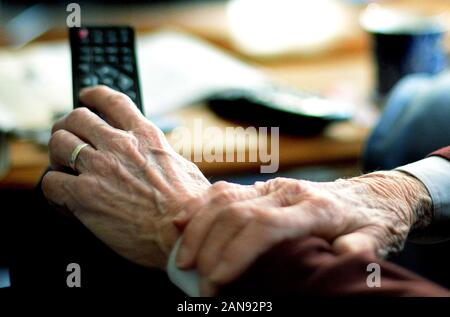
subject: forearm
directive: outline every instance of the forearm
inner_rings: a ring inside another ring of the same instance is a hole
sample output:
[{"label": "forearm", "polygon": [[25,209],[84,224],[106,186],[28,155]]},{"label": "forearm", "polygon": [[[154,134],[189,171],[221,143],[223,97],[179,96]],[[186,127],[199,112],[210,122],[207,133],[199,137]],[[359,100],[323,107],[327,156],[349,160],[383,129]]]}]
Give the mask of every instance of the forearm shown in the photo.
[{"label": "forearm", "polygon": [[432,222],[432,199],[427,189],[423,183],[415,177],[401,171],[384,171],[376,172],[364,175],[356,178],[366,183],[380,198],[385,199],[385,203],[395,206],[398,217],[404,219],[411,229],[421,229],[426,227]]},{"label": "forearm", "polygon": [[[333,250],[337,255],[347,253],[357,253],[364,250],[375,251],[377,255],[386,255],[387,253],[400,251],[411,230],[418,231],[429,226],[434,219],[434,200],[425,181],[406,172],[396,170],[377,172],[349,179],[343,179],[327,183],[318,183],[289,179],[275,179],[261,185],[265,188],[264,193],[273,192],[277,194],[270,197],[275,200],[276,212],[272,215],[276,218],[267,218],[270,210],[267,201],[261,206],[250,203],[242,205],[242,210],[254,209],[259,206],[264,212],[256,215],[265,215],[265,222],[272,220],[278,224],[282,222],[283,217],[287,217],[284,230],[291,239],[296,236],[310,235],[320,237],[330,242]],[[243,213],[229,213],[235,221]],[[274,226],[269,226],[266,230],[266,239]],[[214,208],[214,204],[208,204],[209,214]],[[298,222],[292,221],[297,219],[297,212],[301,217],[302,221]],[[226,223],[219,228],[222,233],[227,227]],[[198,230],[193,230],[192,237],[198,236]],[[291,261],[290,257],[286,257],[286,261]],[[197,285],[195,278],[192,285]],[[254,235],[259,235],[257,230]],[[431,160],[432,165],[436,162]]]},{"label": "forearm", "polygon": [[[410,175],[397,171],[389,171],[369,174],[353,178],[349,180],[342,180],[331,183],[308,183],[313,186],[331,186],[332,193],[345,198],[348,205],[363,212],[369,208],[383,210],[391,214],[385,217],[385,212],[369,211],[364,216],[378,218],[381,224],[386,223],[386,231],[379,234],[380,239],[385,243],[380,244],[377,249],[379,255],[384,255],[389,252],[393,252],[401,250],[411,228],[426,226],[429,222],[431,217],[431,199],[426,189],[420,181]],[[176,250],[172,250],[172,261],[169,260],[168,270],[169,276],[173,282],[191,296],[198,295],[198,280],[196,275],[192,272],[184,272],[177,269],[174,261]],[[383,230],[384,226],[379,225],[379,230]]]}]

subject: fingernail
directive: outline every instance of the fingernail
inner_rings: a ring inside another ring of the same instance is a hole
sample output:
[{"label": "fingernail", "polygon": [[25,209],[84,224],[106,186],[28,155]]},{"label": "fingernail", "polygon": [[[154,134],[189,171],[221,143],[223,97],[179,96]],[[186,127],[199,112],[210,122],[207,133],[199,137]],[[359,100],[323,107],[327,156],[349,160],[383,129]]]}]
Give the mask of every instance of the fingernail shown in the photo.
[{"label": "fingernail", "polygon": [[189,253],[190,253],[186,248],[181,246],[177,254],[176,260],[176,264],[178,268],[182,269],[183,268],[187,268],[187,267],[189,263]]},{"label": "fingernail", "polygon": [[210,274],[209,279],[214,282],[219,281],[225,276],[228,270],[228,265],[225,263],[224,262],[220,262],[215,270]]}]

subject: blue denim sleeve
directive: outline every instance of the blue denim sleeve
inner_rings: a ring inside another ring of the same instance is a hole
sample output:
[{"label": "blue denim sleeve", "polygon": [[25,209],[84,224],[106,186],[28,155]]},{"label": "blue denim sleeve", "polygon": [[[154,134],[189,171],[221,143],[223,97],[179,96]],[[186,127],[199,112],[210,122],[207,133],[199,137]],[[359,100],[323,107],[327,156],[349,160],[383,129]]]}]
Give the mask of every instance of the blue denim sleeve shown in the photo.
[{"label": "blue denim sleeve", "polygon": [[372,132],[366,144],[363,157],[365,172],[383,169],[388,170],[420,160],[436,150],[450,144],[450,71],[436,76],[424,75],[411,75],[402,80],[392,91],[377,125]]}]

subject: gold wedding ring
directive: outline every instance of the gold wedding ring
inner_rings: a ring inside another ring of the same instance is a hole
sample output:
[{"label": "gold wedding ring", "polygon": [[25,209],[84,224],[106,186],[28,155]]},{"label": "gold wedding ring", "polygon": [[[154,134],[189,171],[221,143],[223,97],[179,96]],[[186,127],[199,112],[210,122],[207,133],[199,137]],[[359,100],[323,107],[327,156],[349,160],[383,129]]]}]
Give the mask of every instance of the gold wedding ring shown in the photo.
[{"label": "gold wedding ring", "polygon": [[69,163],[70,168],[71,168],[74,170],[76,170],[75,167],[76,160],[80,152],[84,147],[88,146],[88,144],[86,143],[82,143],[78,145],[77,145],[73,151],[70,158]]}]

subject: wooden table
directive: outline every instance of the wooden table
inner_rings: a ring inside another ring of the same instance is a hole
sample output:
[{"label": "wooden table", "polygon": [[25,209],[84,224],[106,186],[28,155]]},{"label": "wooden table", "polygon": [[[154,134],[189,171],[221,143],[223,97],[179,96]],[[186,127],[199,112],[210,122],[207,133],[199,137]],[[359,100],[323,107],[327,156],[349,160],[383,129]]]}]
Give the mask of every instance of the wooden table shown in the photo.
[{"label": "wooden table", "polygon": [[[372,90],[372,62],[364,39],[356,38],[351,50],[338,49],[334,52],[320,57],[291,59],[284,61],[278,61],[256,62],[260,68],[270,75],[275,81],[304,89],[311,89],[324,92],[339,83],[349,86],[361,97],[367,99]],[[355,162],[359,159],[361,150],[368,133],[368,128],[352,122],[330,126],[323,135],[311,138],[280,135],[280,167],[285,168],[295,166],[318,164],[332,164],[343,161]],[[11,187],[31,187],[35,185],[48,163],[47,153],[46,149],[22,140],[10,140],[11,166],[9,173],[0,181],[0,188]],[[200,117],[209,126],[215,126],[223,128],[237,124],[219,118],[203,105],[181,109],[172,115],[179,117],[185,127],[192,127],[194,120]],[[225,35],[219,32],[224,15],[224,9],[214,6],[210,10],[195,8],[191,8],[193,15],[208,16],[205,20],[220,25],[212,28],[212,34],[203,34],[205,38],[232,51]],[[246,171],[257,171],[259,163],[249,163],[201,162],[197,164],[207,176],[235,173]],[[174,21],[184,21],[189,20],[189,12],[185,10],[171,13],[169,20],[179,27],[183,27],[183,23]],[[184,28],[198,35],[202,35],[201,31],[196,31],[194,26],[185,24]],[[192,18],[196,21],[198,29],[204,29],[205,25]],[[160,25],[167,25],[167,21],[160,17]],[[44,39],[54,38],[55,34],[51,34]],[[255,150],[246,148],[246,152]]]}]

